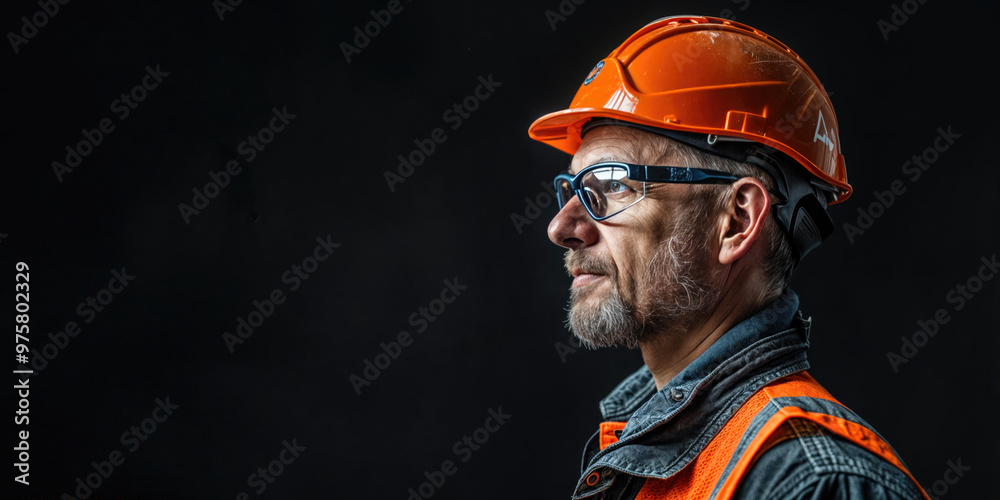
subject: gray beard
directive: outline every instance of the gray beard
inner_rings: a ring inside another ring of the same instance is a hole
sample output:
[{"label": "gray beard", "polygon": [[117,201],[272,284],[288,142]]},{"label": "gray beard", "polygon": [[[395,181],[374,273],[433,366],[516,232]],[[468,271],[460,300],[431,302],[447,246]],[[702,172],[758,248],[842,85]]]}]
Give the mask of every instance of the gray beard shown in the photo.
[{"label": "gray beard", "polygon": [[718,299],[719,291],[710,286],[707,264],[707,242],[695,245],[695,241],[706,240],[705,225],[690,223],[683,227],[675,227],[670,237],[661,242],[640,282],[648,289],[648,304],[641,308],[636,303],[636,283],[629,283],[630,293],[624,293],[616,273],[605,277],[611,281],[612,289],[596,306],[583,306],[582,301],[597,291],[572,289],[568,309],[567,325],[587,348],[619,346],[634,348],[657,335],[676,335],[689,329]]}]

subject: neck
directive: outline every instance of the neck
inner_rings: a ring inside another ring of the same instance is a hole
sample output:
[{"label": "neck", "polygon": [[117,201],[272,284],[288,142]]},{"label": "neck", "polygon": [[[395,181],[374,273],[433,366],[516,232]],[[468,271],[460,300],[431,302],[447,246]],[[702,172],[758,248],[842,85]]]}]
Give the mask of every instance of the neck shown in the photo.
[{"label": "neck", "polygon": [[654,378],[657,390],[661,389],[681,371],[703,353],[717,340],[734,326],[760,310],[767,302],[759,293],[753,293],[745,280],[740,280],[737,275],[735,284],[727,278],[724,284],[724,291],[708,312],[703,312],[691,321],[691,325],[678,332],[666,332],[644,342],[640,346],[644,361]]}]

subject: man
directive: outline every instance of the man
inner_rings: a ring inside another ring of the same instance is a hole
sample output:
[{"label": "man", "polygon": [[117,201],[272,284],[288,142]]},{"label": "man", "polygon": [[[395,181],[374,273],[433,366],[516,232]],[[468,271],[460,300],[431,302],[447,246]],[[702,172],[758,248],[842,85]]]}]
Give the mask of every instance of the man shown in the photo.
[{"label": "man", "polygon": [[569,173],[555,178],[560,210],[548,227],[550,240],[566,249],[566,268],[573,277],[568,323],[584,344],[593,347],[621,345],[642,350],[644,366],[621,383],[600,405],[604,420],[586,447],[582,475],[572,498],[646,499],[673,498],[807,499],[848,498],[909,499],[927,497],[890,446],[859,417],[841,404],[806,373],[809,323],[798,311],[798,298],[788,287],[792,267],[833,230],[825,207],[850,196],[832,103],[816,76],[790,48],[751,27],[721,19],[688,16],[662,19],[642,28],[596,66],[584,80],[569,109],[541,117],[528,129],[531,137],[573,155]]}]

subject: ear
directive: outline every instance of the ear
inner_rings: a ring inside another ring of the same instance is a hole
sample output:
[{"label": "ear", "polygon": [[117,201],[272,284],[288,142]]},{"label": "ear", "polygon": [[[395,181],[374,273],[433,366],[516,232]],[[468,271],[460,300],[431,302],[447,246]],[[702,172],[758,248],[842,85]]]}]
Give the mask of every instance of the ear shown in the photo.
[{"label": "ear", "polygon": [[724,265],[732,263],[744,256],[751,248],[760,235],[770,211],[770,197],[764,185],[757,179],[750,177],[745,177],[736,181],[731,187],[731,195],[723,208],[722,219],[721,243],[719,253],[719,262]]}]

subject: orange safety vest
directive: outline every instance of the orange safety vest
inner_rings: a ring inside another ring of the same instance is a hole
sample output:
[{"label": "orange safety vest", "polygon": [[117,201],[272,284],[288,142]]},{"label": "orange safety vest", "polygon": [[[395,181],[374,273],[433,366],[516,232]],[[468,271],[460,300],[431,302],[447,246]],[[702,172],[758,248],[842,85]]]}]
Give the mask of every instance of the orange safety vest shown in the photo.
[{"label": "orange safety vest", "polygon": [[[636,500],[692,500],[699,499],[728,500],[734,495],[742,478],[761,454],[786,436],[778,430],[790,419],[805,419],[879,456],[904,472],[920,490],[926,500],[930,499],[889,445],[872,430],[864,425],[818,411],[808,411],[795,405],[778,402],[775,398],[792,398],[805,403],[802,398],[822,400],[843,406],[805,371],[779,379],[763,387],[748,399],[706,446],[699,455],[676,474],[666,479],[648,478],[636,497]],[[753,438],[740,456],[734,456],[752,421],[769,404],[780,406]],[[603,422],[600,427],[599,444],[601,450],[617,441],[625,422]],[[588,477],[588,484],[596,483],[597,478]]]}]

